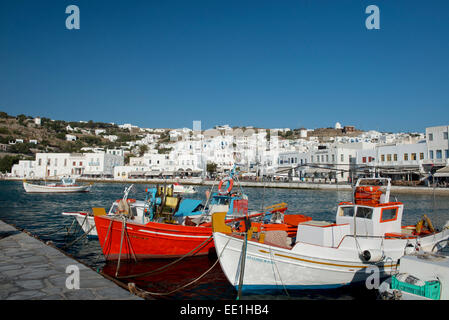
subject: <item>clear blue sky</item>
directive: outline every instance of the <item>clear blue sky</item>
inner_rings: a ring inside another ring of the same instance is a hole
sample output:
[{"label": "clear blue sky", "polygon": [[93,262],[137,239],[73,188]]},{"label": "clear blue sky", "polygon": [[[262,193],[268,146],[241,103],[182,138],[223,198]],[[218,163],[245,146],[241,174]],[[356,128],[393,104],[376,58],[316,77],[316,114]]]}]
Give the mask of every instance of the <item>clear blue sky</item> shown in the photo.
[{"label": "clear blue sky", "polygon": [[[0,0],[0,110],[14,115],[23,114],[73,121],[86,120],[134,124],[144,127],[192,127],[192,120],[201,120],[204,128],[222,124],[235,126],[250,125],[269,128],[282,127],[331,127],[337,121],[366,130],[393,131],[423,131],[426,126],[449,125],[449,0],[412,1],[300,0],[290,1],[238,0],[122,1]],[[380,30],[367,30],[365,26],[365,8],[372,3],[380,8]],[[79,5],[81,30],[67,30],[65,8],[71,4]]]}]

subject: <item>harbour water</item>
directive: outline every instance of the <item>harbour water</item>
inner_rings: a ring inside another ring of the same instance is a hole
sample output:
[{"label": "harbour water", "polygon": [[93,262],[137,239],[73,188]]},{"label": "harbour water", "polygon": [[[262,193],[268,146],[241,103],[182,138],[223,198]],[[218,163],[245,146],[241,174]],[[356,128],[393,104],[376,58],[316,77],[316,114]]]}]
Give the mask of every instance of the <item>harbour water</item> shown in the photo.
[{"label": "harbour water", "polygon": [[[28,194],[24,192],[21,181],[0,181],[0,219],[30,232],[45,241],[51,241],[60,249],[75,238],[66,236],[74,218],[60,215],[64,211],[72,211],[87,210],[93,207],[104,207],[108,209],[113,201],[122,197],[123,191],[128,184],[106,183],[96,183],[90,193],[68,194]],[[228,283],[218,264],[196,283],[172,294],[166,294],[197,278],[213,266],[216,261],[214,257],[195,257],[184,260],[161,272],[136,279],[127,279],[122,281],[135,282],[137,287],[156,293],[155,299],[193,299],[206,300],[235,299],[238,293]],[[351,200],[351,191],[336,191],[293,189],[245,188],[244,192],[249,196],[249,210],[259,210],[264,206],[284,202],[288,204],[288,213],[306,214],[317,220],[334,220],[338,202]],[[426,194],[396,194],[392,193],[392,197],[404,203],[405,207],[404,211],[403,224],[415,224],[424,213],[430,218],[436,228],[441,228],[449,218],[449,196]],[[334,290],[315,292],[311,291],[282,293],[274,296],[247,296],[246,298],[257,299],[376,299],[376,292],[361,286]],[[85,238],[79,241],[64,250],[79,260],[111,276],[115,275],[116,263],[105,263],[98,240]],[[120,276],[143,273],[165,266],[174,260],[158,260],[135,263],[121,263]],[[129,197],[144,200],[144,190],[151,185],[137,184]],[[205,191],[211,188],[198,186],[199,193],[190,197],[205,200]],[[70,233],[81,235],[73,224]]]}]

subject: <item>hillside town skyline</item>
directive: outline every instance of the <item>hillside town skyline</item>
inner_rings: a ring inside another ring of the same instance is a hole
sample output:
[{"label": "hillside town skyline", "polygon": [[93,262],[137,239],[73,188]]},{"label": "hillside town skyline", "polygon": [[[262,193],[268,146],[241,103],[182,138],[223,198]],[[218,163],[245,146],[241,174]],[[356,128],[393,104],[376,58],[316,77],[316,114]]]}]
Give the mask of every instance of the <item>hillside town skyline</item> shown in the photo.
[{"label": "hillside town skyline", "polygon": [[[192,121],[192,128],[141,128],[130,123],[110,125],[130,134],[125,140],[122,132],[118,135],[108,134],[109,128],[99,129],[93,121],[82,121],[62,123],[63,127],[57,135],[68,144],[75,144],[83,139],[85,145],[75,152],[51,152],[48,148],[34,152],[34,159],[21,160],[12,166],[9,176],[28,178],[54,178],[67,175],[89,178],[111,178],[115,180],[185,177],[203,178],[230,170],[237,164],[246,176],[259,178],[306,181],[324,181],[347,182],[360,173],[388,175],[399,180],[422,182],[437,170],[446,166],[449,159],[449,147],[447,141],[448,126],[427,127],[423,133],[386,133],[373,130],[362,131],[351,125],[346,125],[336,122],[333,127],[312,129],[302,128],[297,129],[283,128],[268,129],[249,126],[243,128],[220,125],[207,129],[201,128],[201,121]],[[27,127],[39,128],[44,125],[40,117],[28,118],[21,123]],[[8,142],[10,146],[26,143],[24,139],[19,138]],[[77,127],[75,123],[91,125],[92,129]],[[113,143],[113,147],[99,143],[106,140]],[[59,120],[46,120],[46,126]],[[40,142],[34,139],[34,146]]]}]

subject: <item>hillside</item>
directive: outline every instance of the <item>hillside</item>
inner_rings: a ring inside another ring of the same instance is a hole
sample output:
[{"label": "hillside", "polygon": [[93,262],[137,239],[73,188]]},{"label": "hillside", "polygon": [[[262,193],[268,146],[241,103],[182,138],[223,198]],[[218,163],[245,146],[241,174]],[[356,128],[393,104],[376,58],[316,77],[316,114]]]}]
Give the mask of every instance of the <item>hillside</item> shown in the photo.
[{"label": "hillside", "polygon": [[[13,163],[17,163],[21,159],[33,159],[36,152],[67,152],[72,153],[81,152],[82,147],[117,148],[129,141],[137,140],[140,133],[136,130],[123,129],[114,124],[90,121],[86,122],[70,122],[59,120],[53,120],[46,118],[40,118],[40,124],[35,123],[34,118],[24,115],[12,116],[0,111],[0,172],[8,171]],[[77,137],[75,141],[66,141],[67,134]],[[110,141],[107,136],[113,135],[117,137],[114,142]],[[105,130],[99,134],[94,133],[97,129]]]},{"label": "hillside", "polygon": [[[88,147],[116,148],[128,141],[136,140],[139,133],[120,128],[116,125],[107,123],[88,121],[90,122],[68,122],[60,120],[53,120],[46,118],[41,118],[41,124],[36,124],[33,118],[22,115],[16,117],[8,115],[4,112],[0,112],[0,144],[8,144],[8,153],[13,153],[32,154],[38,152],[80,152],[81,148]],[[66,141],[66,133],[76,137],[76,141]],[[117,140],[113,142],[105,137],[109,135],[117,135]],[[16,141],[16,139],[22,139],[24,143],[9,144],[12,141]],[[99,128],[105,131],[99,134],[94,134]]]}]

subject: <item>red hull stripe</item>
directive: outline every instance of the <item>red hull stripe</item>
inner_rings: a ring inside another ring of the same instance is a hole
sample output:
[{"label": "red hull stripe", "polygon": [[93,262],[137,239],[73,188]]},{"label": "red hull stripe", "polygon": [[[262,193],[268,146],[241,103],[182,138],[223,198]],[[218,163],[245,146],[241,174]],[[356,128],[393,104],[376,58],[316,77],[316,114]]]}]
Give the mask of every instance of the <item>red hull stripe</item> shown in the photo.
[{"label": "red hull stripe", "polygon": [[146,230],[142,229],[140,229],[137,231],[144,232],[159,235],[164,235],[178,237],[198,238],[203,238],[205,239],[211,237],[209,236],[201,236],[182,234],[174,234],[161,232],[155,231]]}]

